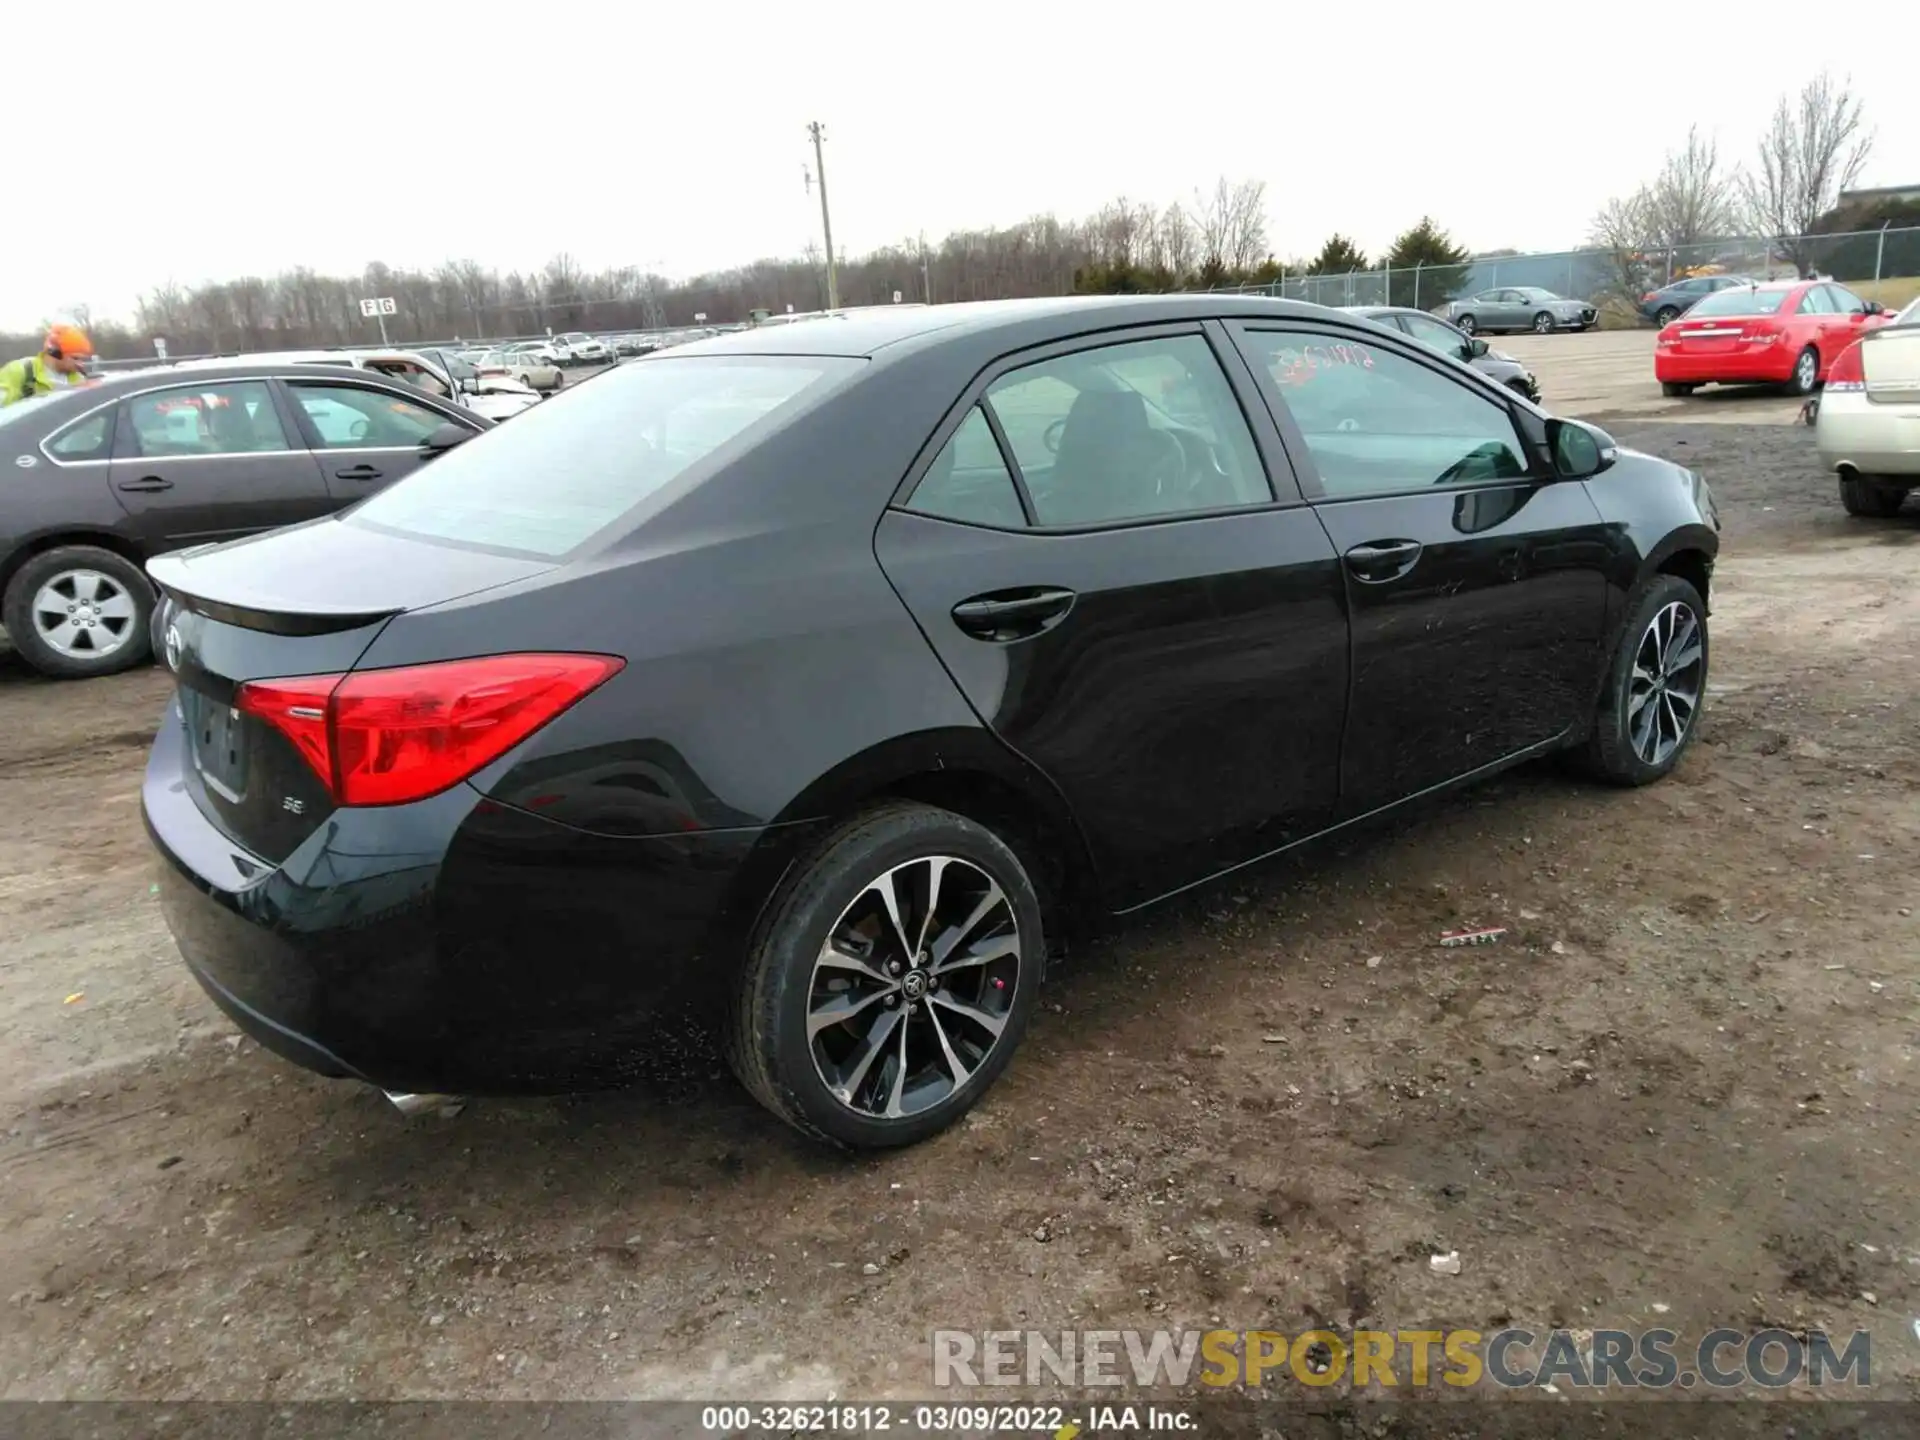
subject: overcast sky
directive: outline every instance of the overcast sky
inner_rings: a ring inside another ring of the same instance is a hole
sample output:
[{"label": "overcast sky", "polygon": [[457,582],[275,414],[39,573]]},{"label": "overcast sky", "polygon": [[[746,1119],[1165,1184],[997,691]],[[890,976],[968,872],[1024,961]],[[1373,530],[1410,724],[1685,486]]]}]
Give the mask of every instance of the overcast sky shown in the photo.
[{"label": "overcast sky", "polygon": [[0,26],[0,131],[7,197],[0,269],[0,328],[26,328],[87,303],[96,315],[130,317],[136,296],[169,279],[186,284],[302,265],[355,274],[370,260],[427,267],[453,256],[530,270],[564,249],[589,269],[633,263],[677,277],[802,248],[818,234],[818,204],[803,187],[808,120],[825,121],[835,240],[842,252],[1045,212],[1076,218],[1113,198],[1184,200],[1218,175],[1267,181],[1271,248],[1282,257],[1309,254],[1336,228],[1372,252],[1426,211],[1472,248],[1562,249],[1579,241],[1599,200],[1643,180],[1695,121],[1744,158],[1777,96],[1825,67],[1851,75],[1879,135],[1863,184],[1920,183],[1920,91],[1895,2],[1781,14],[1777,23],[1721,23],[1672,10],[1541,4],[1442,21],[1436,5],[1393,0],[1351,5],[968,3],[953,5],[545,0],[515,5],[197,1],[186,8],[119,3],[10,6]]}]

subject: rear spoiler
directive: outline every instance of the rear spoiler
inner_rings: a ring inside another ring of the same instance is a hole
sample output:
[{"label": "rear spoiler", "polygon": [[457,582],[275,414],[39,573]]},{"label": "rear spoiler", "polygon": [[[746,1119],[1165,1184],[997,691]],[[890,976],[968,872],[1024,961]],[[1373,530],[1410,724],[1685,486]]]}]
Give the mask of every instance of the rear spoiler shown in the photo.
[{"label": "rear spoiler", "polygon": [[180,608],[209,619],[255,631],[286,636],[313,636],[355,629],[391,618],[400,608],[355,611],[309,610],[294,612],[249,604],[242,598],[218,598],[196,593],[185,562],[194,555],[216,547],[211,544],[158,556],[146,563],[147,574],[165,598]]}]

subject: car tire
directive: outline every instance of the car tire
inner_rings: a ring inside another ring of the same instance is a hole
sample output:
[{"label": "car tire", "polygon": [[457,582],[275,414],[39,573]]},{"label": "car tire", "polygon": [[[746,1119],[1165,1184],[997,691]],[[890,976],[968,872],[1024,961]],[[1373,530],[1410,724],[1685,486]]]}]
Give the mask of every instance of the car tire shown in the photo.
[{"label": "car tire", "polygon": [[1796,358],[1792,377],[1787,383],[1787,393],[1799,396],[1810,395],[1817,385],[1819,357],[1816,348],[1810,345],[1804,348]]},{"label": "car tire", "polygon": [[[0,622],[4,622],[14,648],[33,669],[52,678],[83,679],[125,671],[150,659],[154,593],[142,570],[119,554],[99,547],[75,545],[57,548],[32,557],[15,573],[0,600]],[[51,628],[40,623],[50,613],[48,595],[73,605],[99,607],[73,646],[63,646]],[[112,637],[117,642],[105,649],[92,649],[96,635]]]},{"label": "car tire", "polygon": [[1675,306],[1664,306],[1659,309],[1654,317],[1654,322],[1656,326],[1663,329],[1679,318],[1680,312]]},{"label": "car tire", "polygon": [[552,384],[549,388],[549,393],[557,392],[565,386],[565,375],[556,367],[554,379]]},{"label": "car tire", "polygon": [[[730,1064],[750,1093],[778,1117],[810,1136],[851,1149],[898,1148],[930,1137],[968,1112],[1002,1072],[1025,1031],[1042,976],[1046,947],[1038,898],[1021,858],[992,831],[955,813],[921,804],[891,803],[860,814],[829,834],[787,878],[754,931],[724,1039]],[[953,965],[954,953],[994,952],[991,961]],[[827,1009],[846,1009],[847,1019],[817,1023]]]},{"label": "car tire", "polygon": [[1472,336],[1478,333],[1478,324],[1476,319],[1470,312],[1453,318],[1453,323],[1467,335]]},{"label": "car tire", "polygon": [[1907,487],[1887,484],[1872,477],[1855,474],[1842,474],[1839,479],[1840,496],[1843,507],[1849,515],[1872,518],[1890,518],[1899,512],[1907,497]]},{"label": "car tire", "polygon": [[[1641,587],[1629,609],[1605,677],[1593,732],[1575,758],[1588,776],[1619,786],[1645,786],[1672,771],[1694,738],[1705,696],[1710,654],[1706,607],[1695,587],[1677,575],[1657,574]],[[1690,695],[1690,708],[1682,720],[1674,699]],[[1692,653],[1689,635],[1697,638],[1697,654]]]},{"label": "car tire", "polygon": [[1691,395],[1696,388],[1695,384],[1680,382],[1661,382],[1661,389],[1662,395],[1668,398],[1677,398]]},{"label": "car tire", "polygon": [[1550,312],[1540,311],[1533,318],[1531,327],[1535,334],[1551,334],[1555,327],[1554,318]]}]

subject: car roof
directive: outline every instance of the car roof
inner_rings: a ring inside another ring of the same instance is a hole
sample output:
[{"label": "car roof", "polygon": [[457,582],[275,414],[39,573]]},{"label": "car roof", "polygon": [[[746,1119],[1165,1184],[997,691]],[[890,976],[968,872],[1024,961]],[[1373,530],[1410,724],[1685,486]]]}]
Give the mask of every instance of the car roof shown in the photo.
[{"label": "car roof", "polygon": [[109,372],[87,386],[74,388],[73,394],[97,396],[151,388],[170,383],[189,384],[214,382],[218,380],[291,377],[308,378],[316,376],[391,383],[386,377],[343,363],[320,364],[288,360],[280,356],[264,359],[225,357]]},{"label": "car roof", "polygon": [[756,327],[673,346],[671,357],[734,355],[802,355],[876,358],[891,348],[914,349],[931,342],[1002,335],[1016,344],[1043,343],[1054,335],[1068,336],[1103,327],[1228,317],[1324,318],[1341,312],[1305,302],[1223,293],[1045,297],[908,307],[883,307],[821,315],[801,323]]}]

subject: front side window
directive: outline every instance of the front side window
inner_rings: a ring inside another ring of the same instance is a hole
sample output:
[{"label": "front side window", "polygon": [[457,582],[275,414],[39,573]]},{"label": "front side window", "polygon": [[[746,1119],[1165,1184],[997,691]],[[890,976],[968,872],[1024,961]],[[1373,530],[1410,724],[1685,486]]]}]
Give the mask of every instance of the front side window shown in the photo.
[{"label": "front side window", "polygon": [[1409,314],[1400,317],[1408,333],[1417,341],[1438,353],[1453,359],[1465,361],[1471,358],[1471,347],[1462,333],[1449,326],[1427,317]]},{"label": "front side window", "polygon": [[1803,295],[1796,313],[1803,315],[1826,315],[1835,313],[1836,308],[1828,286],[1813,286]]},{"label": "front side window", "polygon": [[171,389],[135,396],[125,402],[131,455],[144,457],[181,457],[227,454],[283,452],[291,448],[264,381],[244,381]]},{"label": "front side window", "polygon": [[650,360],[614,369],[447,453],[356,507],[348,521],[424,538],[557,558],[592,540],[723,446],[764,432],[833,380],[859,369],[863,361],[841,357],[726,357]]},{"label": "front side window", "polygon": [[1830,302],[1835,312],[1843,314],[1866,313],[1866,302],[1845,287],[1838,285],[1822,286],[1828,293]]},{"label": "front side window", "polygon": [[1175,335],[1072,352],[1009,372],[990,385],[986,399],[1007,438],[1041,525],[1088,525],[1263,503],[1273,498],[1251,434],[1228,381],[1206,340],[1201,335]]},{"label": "front side window", "polygon": [[385,391],[340,384],[326,384],[297,381],[290,384],[296,402],[311,421],[323,448],[416,448],[448,422],[442,414]]},{"label": "front side window", "polygon": [[1291,413],[1314,460],[1328,499],[1341,499],[1437,486],[1523,479],[1528,471],[1527,455],[1507,406],[1476,389],[1400,354],[1361,340],[1279,328],[1250,328],[1244,333],[1250,361],[1271,399]]}]

